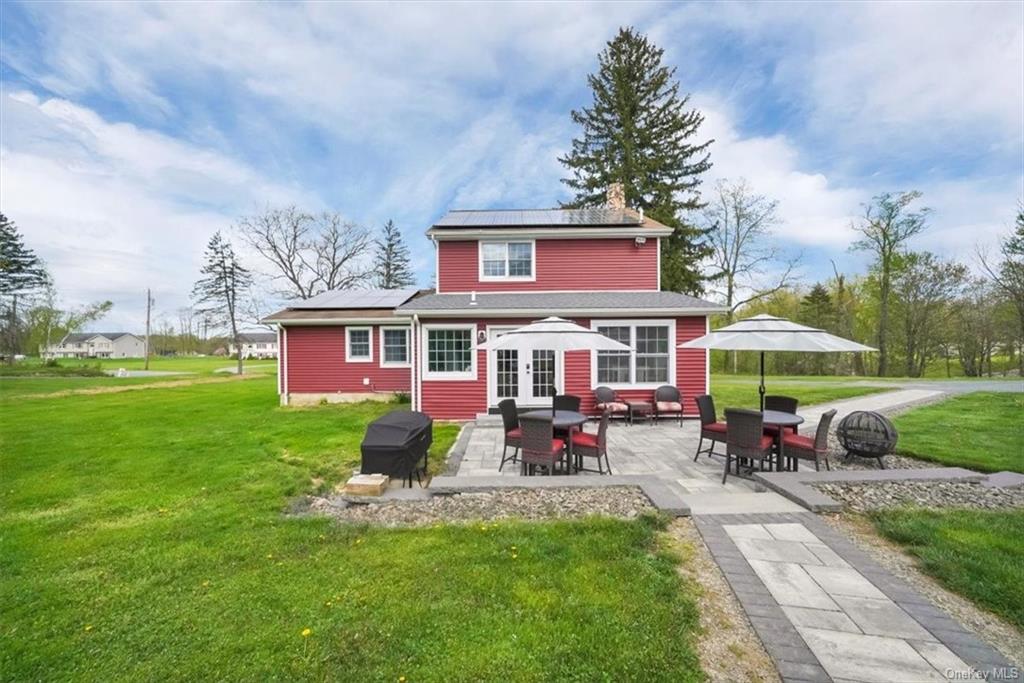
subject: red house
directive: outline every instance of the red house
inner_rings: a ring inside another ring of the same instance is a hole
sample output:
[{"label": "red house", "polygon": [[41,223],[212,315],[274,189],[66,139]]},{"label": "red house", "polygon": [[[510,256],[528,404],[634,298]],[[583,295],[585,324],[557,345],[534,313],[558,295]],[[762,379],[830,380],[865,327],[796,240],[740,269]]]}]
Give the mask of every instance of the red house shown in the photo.
[{"label": "red house", "polygon": [[[279,392],[283,404],[364,398],[375,393],[409,392],[414,407],[438,419],[467,420],[493,409],[502,398],[513,397],[521,407],[550,405],[551,389],[584,397],[583,410],[593,410],[592,388],[602,385],[613,387],[622,398],[649,399],[656,388],[666,383],[680,387],[688,413],[696,414],[694,397],[709,390],[707,351],[677,349],[678,344],[707,333],[709,315],[723,310],[720,306],[690,296],[660,290],[660,240],[673,230],[628,208],[610,206],[606,208],[499,211],[450,211],[426,232],[435,244],[437,271],[435,291],[383,290],[328,292],[271,315],[266,321],[277,323],[279,332]],[[632,346],[633,352],[556,352],[537,349],[528,355],[508,350],[484,352],[476,347],[486,339],[534,320],[553,315],[573,320]]]}]

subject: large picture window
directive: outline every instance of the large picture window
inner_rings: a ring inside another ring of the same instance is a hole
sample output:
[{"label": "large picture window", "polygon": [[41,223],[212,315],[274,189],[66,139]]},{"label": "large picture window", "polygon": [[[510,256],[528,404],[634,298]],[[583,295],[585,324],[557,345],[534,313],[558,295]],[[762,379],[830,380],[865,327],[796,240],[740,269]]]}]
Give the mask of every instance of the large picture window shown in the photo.
[{"label": "large picture window", "polygon": [[396,328],[382,327],[381,332],[381,366],[409,366],[409,328]]},{"label": "large picture window", "polygon": [[534,242],[480,242],[480,280],[499,280],[503,279],[522,280],[534,280]]},{"label": "large picture window", "polygon": [[371,340],[372,332],[372,328],[368,327],[346,327],[346,361],[351,362],[372,362],[372,345]]},{"label": "large picture window", "polygon": [[427,377],[437,379],[473,379],[475,374],[475,354],[474,341],[475,329],[471,325],[461,327],[434,327],[425,329],[426,340],[425,367]]},{"label": "large picture window", "polygon": [[594,328],[602,334],[631,347],[633,351],[600,351],[596,353],[594,376],[596,385],[633,385],[637,386],[669,384],[673,381],[672,363],[673,353],[671,340],[674,336],[674,325],[668,321],[615,321],[594,323]]}]

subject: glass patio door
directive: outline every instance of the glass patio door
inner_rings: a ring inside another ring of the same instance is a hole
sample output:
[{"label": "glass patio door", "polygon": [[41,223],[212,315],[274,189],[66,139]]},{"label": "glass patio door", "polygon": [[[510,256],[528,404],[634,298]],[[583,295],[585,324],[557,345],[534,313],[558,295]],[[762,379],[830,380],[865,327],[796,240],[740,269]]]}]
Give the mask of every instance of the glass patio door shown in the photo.
[{"label": "glass patio door", "polygon": [[[557,391],[556,386],[559,378],[557,354],[551,350],[520,351],[516,350],[498,350],[490,352],[489,367],[494,368],[489,377],[492,406],[506,398],[514,398],[519,406],[539,406],[550,405],[551,398]],[[503,329],[491,329],[491,335],[497,338],[514,327]]]}]

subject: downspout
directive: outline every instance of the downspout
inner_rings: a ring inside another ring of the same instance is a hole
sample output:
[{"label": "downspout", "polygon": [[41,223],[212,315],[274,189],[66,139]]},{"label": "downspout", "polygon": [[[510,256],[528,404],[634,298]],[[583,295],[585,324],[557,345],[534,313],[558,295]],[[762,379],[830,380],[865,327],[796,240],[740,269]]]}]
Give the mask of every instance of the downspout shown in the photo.
[{"label": "downspout", "polygon": [[411,378],[412,408],[415,411],[421,411],[421,403],[418,368],[419,360],[418,351],[419,329],[419,323],[418,314],[414,314],[412,319],[411,340],[411,368],[410,366]]}]

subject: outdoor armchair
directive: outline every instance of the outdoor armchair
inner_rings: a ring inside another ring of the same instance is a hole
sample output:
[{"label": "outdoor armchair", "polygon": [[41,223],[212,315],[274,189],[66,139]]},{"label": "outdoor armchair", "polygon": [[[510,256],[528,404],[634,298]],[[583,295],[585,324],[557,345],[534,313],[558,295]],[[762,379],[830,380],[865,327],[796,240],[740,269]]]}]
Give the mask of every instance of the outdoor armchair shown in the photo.
[{"label": "outdoor armchair", "polygon": [[764,460],[772,461],[774,438],[764,434],[762,414],[758,411],[738,409],[726,409],[726,457],[722,483],[726,483],[732,461],[736,461],[736,474],[739,475],[741,460],[758,461],[763,470]]},{"label": "outdoor armchair", "polygon": [[[796,414],[799,403],[798,399],[791,397],[776,395],[766,395],[764,398],[764,410],[772,410],[792,414]],[[778,437],[778,427],[770,425],[765,427],[765,434]],[[796,434],[799,432],[796,425],[784,427],[784,432]]]},{"label": "outdoor armchair", "polygon": [[653,403],[654,405],[654,414],[655,422],[658,422],[661,416],[678,416],[680,426],[683,426],[683,407],[681,394],[676,387],[669,385],[663,385],[655,390]]},{"label": "outdoor armchair", "polygon": [[579,413],[581,405],[581,398],[577,396],[561,394],[555,396],[553,399],[553,406],[554,410],[570,411]]},{"label": "outdoor armchair", "polygon": [[[521,446],[522,433],[519,422],[518,412],[515,400],[510,398],[500,401],[498,405],[502,418],[504,438],[503,454],[499,467],[499,473],[506,461],[517,462],[517,456]],[[507,455],[509,447],[513,449],[511,456]]]},{"label": "outdoor armchair", "polygon": [[827,470],[831,470],[828,455],[828,436],[831,422],[836,413],[836,409],[831,409],[822,415],[817,426],[816,434],[813,438],[796,434],[786,434],[783,438],[783,452],[787,459],[794,458],[814,461],[816,470],[820,470],[820,462],[823,458]]},{"label": "outdoor armchair", "polygon": [[[601,416],[597,434],[582,431],[574,433],[572,444],[572,457],[592,457],[597,459],[597,473],[602,474],[611,474],[611,470],[607,452],[607,431],[610,419],[609,411],[604,411]],[[601,460],[603,456],[608,471],[603,470]],[[585,470],[580,465],[579,470]]]},{"label": "outdoor armchair", "polygon": [[521,442],[521,452],[522,474],[530,473],[536,466],[544,467],[549,475],[553,473],[555,464],[562,458],[565,442],[561,439],[554,437],[553,422],[551,416],[527,415],[520,416]]},{"label": "outdoor armchair", "polygon": [[629,407],[625,402],[619,399],[615,391],[609,387],[605,386],[600,386],[594,389],[594,396],[597,410],[602,412],[609,411],[612,417],[617,416],[627,417],[629,413]]},{"label": "outdoor armchair", "polygon": [[[700,438],[694,460],[696,462],[700,454],[715,455],[714,448],[715,442],[726,443],[726,424],[718,421],[713,399],[711,395],[702,395],[695,398],[698,407],[701,425]],[[704,439],[709,440],[709,445],[707,449],[702,448]]]}]

